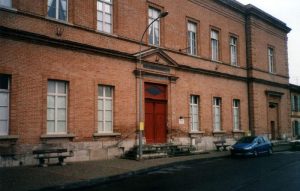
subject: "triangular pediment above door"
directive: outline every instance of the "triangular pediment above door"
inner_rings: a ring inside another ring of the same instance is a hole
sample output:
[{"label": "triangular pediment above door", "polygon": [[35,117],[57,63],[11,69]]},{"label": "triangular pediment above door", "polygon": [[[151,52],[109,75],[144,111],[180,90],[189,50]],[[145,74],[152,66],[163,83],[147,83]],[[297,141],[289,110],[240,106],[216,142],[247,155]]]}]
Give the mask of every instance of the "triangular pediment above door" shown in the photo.
[{"label": "triangular pediment above door", "polygon": [[138,61],[141,57],[141,60],[144,62],[154,63],[162,65],[170,66],[175,67],[179,65],[167,54],[161,49],[159,48],[155,48],[157,49],[149,49],[136,54],[133,56],[137,56],[136,57]]}]

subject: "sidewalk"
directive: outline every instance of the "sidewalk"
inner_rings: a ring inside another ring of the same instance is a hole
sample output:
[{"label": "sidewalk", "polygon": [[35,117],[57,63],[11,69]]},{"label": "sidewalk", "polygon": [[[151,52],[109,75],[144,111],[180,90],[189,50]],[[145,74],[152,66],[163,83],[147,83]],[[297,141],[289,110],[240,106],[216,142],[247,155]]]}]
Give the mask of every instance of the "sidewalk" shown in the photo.
[{"label": "sidewalk", "polygon": [[31,190],[54,190],[78,188],[84,186],[93,185],[123,178],[131,175],[144,173],[161,167],[172,165],[177,163],[195,160],[203,160],[228,156],[229,152],[225,152],[213,152],[206,154],[201,154],[197,155],[166,158],[139,161],[120,159],[116,159],[101,161],[94,161],[69,163],[65,166],[58,166],[54,165],[45,168],[33,166],[0,168],[0,191]]}]

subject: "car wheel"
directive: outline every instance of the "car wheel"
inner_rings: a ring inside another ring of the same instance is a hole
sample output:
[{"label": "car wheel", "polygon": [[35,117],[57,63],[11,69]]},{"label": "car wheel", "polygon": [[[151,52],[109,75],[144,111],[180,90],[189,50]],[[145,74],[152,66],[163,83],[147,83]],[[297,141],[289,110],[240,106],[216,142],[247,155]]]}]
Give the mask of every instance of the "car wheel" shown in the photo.
[{"label": "car wheel", "polygon": [[272,155],[273,153],[273,152],[272,148],[269,148],[268,151],[268,155]]},{"label": "car wheel", "polygon": [[253,156],[256,157],[258,156],[258,154],[257,150],[254,150],[253,152]]}]

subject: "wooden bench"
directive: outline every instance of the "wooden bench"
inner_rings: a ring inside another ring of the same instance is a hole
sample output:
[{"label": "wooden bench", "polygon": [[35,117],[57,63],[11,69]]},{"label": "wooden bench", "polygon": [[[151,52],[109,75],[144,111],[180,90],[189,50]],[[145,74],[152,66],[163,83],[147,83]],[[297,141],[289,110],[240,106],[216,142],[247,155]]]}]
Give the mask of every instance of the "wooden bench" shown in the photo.
[{"label": "wooden bench", "polygon": [[73,151],[69,151],[65,148],[62,148],[53,147],[49,148],[44,148],[38,149],[33,151],[33,155],[35,155],[35,158],[39,160],[39,166],[42,167],[46,167],[48,166],[45,162],[46,159],[48,159],[48,163],[51,158],[57,158],[58,160],[58,164],[63,166],[63,165],[67,164],[64,161],[64,159],[68,157],[72,157],[73,155]]},{"label": "wooden bench", "polygon": [[230,146],[228,143],[227,145],[225,140],[218,140],[220,141],[215,141],[213,142],[215,145],[218,151],[225,151],[228,149],[226,148]]}]

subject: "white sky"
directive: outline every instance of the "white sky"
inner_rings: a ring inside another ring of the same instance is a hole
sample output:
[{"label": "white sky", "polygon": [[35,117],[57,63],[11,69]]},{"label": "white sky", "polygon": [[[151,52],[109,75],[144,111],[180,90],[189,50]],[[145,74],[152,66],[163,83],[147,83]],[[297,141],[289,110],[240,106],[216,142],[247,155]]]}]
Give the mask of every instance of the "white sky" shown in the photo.
[{"label": "white sky", "polygon": [[288,35],[288,51],[289,61],[290,83],[300,85],[300,28],[300,0],[237,0],[244,4],[251,4],[270,14],[280,20],[286,23],[292,30]]}]

